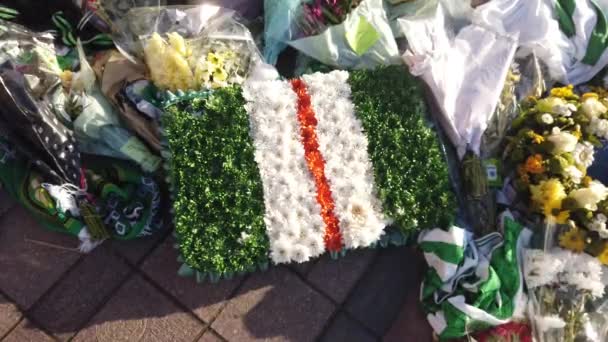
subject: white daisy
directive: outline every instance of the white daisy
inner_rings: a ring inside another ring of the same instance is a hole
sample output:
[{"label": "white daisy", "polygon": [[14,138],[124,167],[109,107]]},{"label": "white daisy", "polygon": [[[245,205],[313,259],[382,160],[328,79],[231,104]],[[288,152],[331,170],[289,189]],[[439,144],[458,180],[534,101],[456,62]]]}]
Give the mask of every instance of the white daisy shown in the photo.
[{"label": "white daisy", "polygon": [[593,164],[594,160],[594,148],[592,144],[586,141],[582,142],[579,142],[572,153],[574,161],[579,165],[584,166],[582,167],[587,168]]}]

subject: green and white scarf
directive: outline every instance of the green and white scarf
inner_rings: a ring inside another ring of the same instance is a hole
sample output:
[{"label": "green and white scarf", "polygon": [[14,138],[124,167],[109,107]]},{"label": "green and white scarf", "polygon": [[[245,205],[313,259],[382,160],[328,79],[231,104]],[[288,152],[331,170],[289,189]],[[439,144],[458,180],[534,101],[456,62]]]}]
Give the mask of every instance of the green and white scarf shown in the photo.
[{"label": "green and white scarf", "polygon": [[421,300],[431,326],[441,339],[462,337],[474,332],[507,323],[512,317],[521,314],[525,306],[522,271],[521,265],[523,248],[528,244],[532,232],[514,221],[510,213],[506,212],[501,217],[501,225],[504,236],[496,232],[487,235],[479,239],[474,240],[471,233],[461,228],[453,227],[448,230],[435,229],[422,232],[419,238],[420,247],[430,268],[421,287]]}]

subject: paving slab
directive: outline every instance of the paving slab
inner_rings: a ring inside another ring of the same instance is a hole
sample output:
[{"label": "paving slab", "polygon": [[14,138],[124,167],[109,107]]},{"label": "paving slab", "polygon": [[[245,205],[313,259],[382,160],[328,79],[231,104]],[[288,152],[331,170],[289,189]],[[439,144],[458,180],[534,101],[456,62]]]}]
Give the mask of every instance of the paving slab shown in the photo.
[{"label": "paving slab", "polygon": [[60,281],[38,304],[33,307],[30,313],[30,317],[42,325],[48,331],[63,340],[70,338],[91,318],[103,303],[126,279],[132,270],[121,259],[115,256],[105,247],[100,246],[88,255],[69,272],[67,276]]},{"label": "paving slab", "polygon": [[1,342],[39,342],[56,341],[56,340],[42,331],[37,327],[27,320],[23,320],[20,324],[7,335]]},{"label": "paving slab", "polygon": [[17,204],[15,200],[5,191],[1,189],[0,190],[0,216],[2,216],[5,214]]},{"label": "paving slab", "polygon": [[175,239],[170,235],[145,261],[142,266],[143,272],[148,276],[157,284],[168,292],[185,306],[192,310],[200,319],[206,322],[210,322],[215,318],[230,296],[241,283],[244,279],[241,277],[236,277],[231,280],[223,280],[218,283],[214,284],[207,282],[199,284],[192,278],[186,278],[178,276],[177,272],[180,266],[177,261],[178,253],[173,247]]},{"label": "paving slab", "polygon": [[392,325],[399,313],[408,296],[413,294],[418,295],[420,283],[424,269],[424,261],[419,253],[410,248],[404,247],[391,247],[379,251],[378,257],[370,267],[370,271],[366,273],[351,294],[345,305],[345,309],[359,321],[364,324],[379,336],[383,336]]},{"label": "paving slab", "polygon": [[94,318],[86,328],[77,334],[73,341],[92,341],[105,342],[134,341],[193,341],[202,331],[204,326],[189,313],[182,310],[140,276],[136,275],[131,278]]},{"label": "paving slab", "polygon": [[224,342],[225,340],[219,336],[219,335],[214,332],[208,329],[198,341],[199,342]]},{"label": "paving slab", "polygon": [[335,342],[339,341],[358,342],[374,342],[379,339],[353,320],[348,317],[343,313],[339,313],[320,339],[320,342]]},{"label": "paving slab", "polygon": [[78,245],[78,240],[74,237],[59,233],[49,231],[41,226],[20,206],[16,206],[6,214],[0,218],[0,271],[0,289],[17,303],[20,308],[27,310],[38,300],[40,296],[50,288],[81,256],[75,249]]},{"label": "paving slab", "polygon": [[329,255],[324,255],[312,269],[308,276],[308,280],[338,303],[342,303],[360,278],[370,265],[376,253],[376,249],[361,249],[361,250],[348,251],[347,255],[337,260],[333,260]]},{"label": "paving slab", "polygon": [[0,340],[5,335],[18,323],[22,316],[21,312],[20,312],[15,304],[11,302],[6,298],[0,294]]},{"label": "paving slab", "polygon": [[334,305],[321,294],[312,289],[290,270],[285,267],[273,267],[266,272],[253,274],[246,282],[212,325],[213,329],[229,341],[313,341],[320,335],[325,324],[335,310]]}]

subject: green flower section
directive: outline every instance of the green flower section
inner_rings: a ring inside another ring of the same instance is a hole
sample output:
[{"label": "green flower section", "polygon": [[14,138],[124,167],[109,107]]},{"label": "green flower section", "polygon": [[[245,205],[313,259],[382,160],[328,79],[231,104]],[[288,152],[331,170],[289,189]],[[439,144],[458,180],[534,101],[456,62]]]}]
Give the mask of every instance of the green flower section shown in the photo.
[{"label": "green flower section", "polygon": [[447,164],[436,133],[428,126],[425,115],[426,108],[421,91],[415,78],[402,67],[387,67],[369,71],[352,71],[349,80],[352,91],[352,99],[356,109],[356,113],[362,123],[369,142],[368,151],[373,164],[376,186],[386,214],[395,220],[394,224],[400,231],[407,233],[426,228],[445,227],[452,223],[456,210],[456,200],[450,184]]},{"label": "green flower section", "polygon": [[251,271],[267,263],[269,246],[264,221],[264,205],[262,184],[254,157],[254,148],[249,133],[249,123],[240,87],[230,87],[217,90],[207,97],[200,97],[177,102],[167,107],[162,123],[167,144],[169,148],[168,169],[173,186],[175,227],[183,260],[189,267],[213,279],[229,277],[236,273]]}]

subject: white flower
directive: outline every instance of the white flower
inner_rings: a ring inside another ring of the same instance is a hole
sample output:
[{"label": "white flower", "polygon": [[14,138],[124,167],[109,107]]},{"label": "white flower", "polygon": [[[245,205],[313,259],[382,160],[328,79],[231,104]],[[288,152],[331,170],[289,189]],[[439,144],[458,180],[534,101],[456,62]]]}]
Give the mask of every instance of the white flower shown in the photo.
[{"label": "white flower", "polygon": [[567,132],[562,132],[559,127],[554,127],[551,134],[546,139],[552,143],[553,143],[553,147],[552,154],[558,155],[574,151],[578,141],[575,136]]},{"label": "white flower", "polygon": [[590,119],[596,118],[600,115],[606,113],[608,110],[597,98],[593,97],[589,97],[584,100],[581,105],[582,110],[585,115]]},{"label": "white flower", "polygon": [[584,253],[574,253],[568,252],[572,255],[568,259],[568,261],[564,268],[564,272],[560,276],[560,282],[571,285],[582,291],[589,291],[594,297],[598,298],[604,296],[604,285],[602,281],[602,271],[603,267],[600,263],[598,259]]},{"label": "white flower", "polygon": [[545,113],[541,115],[541,122],[548,125],[553,124],[554,120],[552,115],[548,113]]},{"label": "white flower", "polygon": [[273,242],[271,246],[271,252],[270,254],[272,261],[276,264],[291,262],[292,246],[291,242],[286,239],[281,238]]},{"label": "white flower", "polygon": [[552,111],[556,114],[566,117],[572,116],[571,115],[573,111],[574,113],[577,109],[575,105],[567,102],[563,101],[565,103],[559,103],[555,104]]},{"label": "white flower", "polygon": [[291,256],[291,260],[295,261],[296,262],[301,263],[305,262],[309,260],[311,255],[310,251],[308,247],[303,245],[295,245],[292,247]]},{"label": "white flower", "polygon": [[583,176],[583,172],[579,170],[576,166],[572,165],[566,167],[565,170],[564,170],[566,174],[575,184],[579,184],[582,180]]},{"label": "white flower", "polygon": [[608,120],[603,119],[593,118],[588,126],[589,132],[599,137],[604,139],[608,139]]},{"label": "white flower", "polygon": [[547,253],[541,250],[535,249],[530,249],[525,251],[524,262],[524,275],[528,288],[534,288],[546,285],[551,284],[557,281],[557,275],[563,270],[564,264],[564,259],[560,258],[556,258],[551,253]]},{"label": "white flower", "polygon": [[601,238],[604,239],[608,239],[608,229],[606,228],[606,224],[607,218],[605,215],[600,213],[596,215],[592,221],[586,226],[589,230],[598,232]]},{"label": "white flower", "polygon": [[557,329],[561,329],[565,327],[566,323],[559,316],[555,315],[549,316],[535,316],[534,318],[537,328],[542,332],[546,332],[550,330]]},{"label": "white flower", "polygon": [[578,143],[574,150],[572,154],[575,162],[579,165],[583,166],[584,168],[588,168],[594,161],[594,148],[591,143],[584,141],[586,142]]},{"label": "white flower", "polygon": [[571,192],[569,196],[572,199],[576,202],[577,208],[582,208],[593,211],[597,210],[597,203],[601,201],[605,200],[608,195],[608,189],[600,182],[596,181],[592,181],[590,185],[586,188],[578,189]]}]

